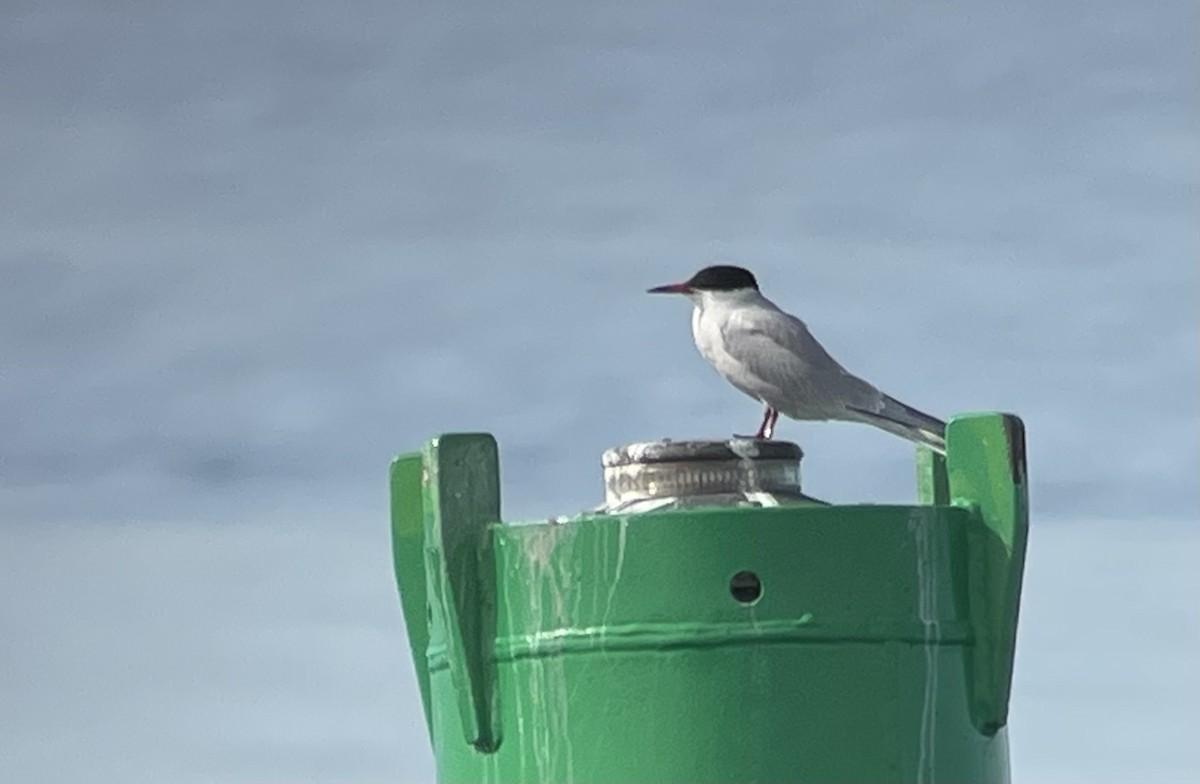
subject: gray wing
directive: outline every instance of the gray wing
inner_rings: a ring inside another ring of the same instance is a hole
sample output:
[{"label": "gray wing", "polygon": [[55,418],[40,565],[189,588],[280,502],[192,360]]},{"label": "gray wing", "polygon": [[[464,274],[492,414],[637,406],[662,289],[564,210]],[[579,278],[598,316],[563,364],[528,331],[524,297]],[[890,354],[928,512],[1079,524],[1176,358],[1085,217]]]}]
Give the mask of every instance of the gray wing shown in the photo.
[{"label": "gray wing", "polygon": [[758,311],[735,314],[721,330],[727,352],[741,365],[744,382],[740,387],[789,417],[804,420],[842,420],[866,423],[944,453],[944,423],[883,393],[872,385],[845,370],[812,335],[803,321],[780,311]]},{"label": "gray wing", "polygon": [[846,371],[820,344],[800,319],[780,311],[755,310],[734,314],[722,328],[722,337],[727,351],[741,366],[744,373],[754,381],[757,396],[786,415],[799,419],[845,419],[848,405],[873,411],[881,405],[882,394],[869,384]]}]

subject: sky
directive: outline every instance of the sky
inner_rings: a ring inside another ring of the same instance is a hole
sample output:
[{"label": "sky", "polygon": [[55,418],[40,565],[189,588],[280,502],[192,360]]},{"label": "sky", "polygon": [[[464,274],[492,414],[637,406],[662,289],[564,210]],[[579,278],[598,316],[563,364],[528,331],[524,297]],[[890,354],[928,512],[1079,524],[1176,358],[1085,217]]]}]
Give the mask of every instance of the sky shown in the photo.
[{"label": "sky", "polygon": [[[431,781],[434,774],[390,567],[386,475],[389,460],[439,432],[488,430],[500,441],[505,519],[528,520],[576,512],[601,500],[600,452],[621,443],[667,437],[721,437],[757,426],[759,408],[715,376],[691,347],[687,306],[643,293],[722,261],[752,268],[768,296],[803,319],[841,363],[908,403],[934,413],[1016,411],[1027,424],[1033,522],[1010,722],[1014,782],[1190,782],[1200,777],[1199,305],[1197,4],[1190,2],[727,3],[654,0],[592,4],[217,2],[191,5],[9,1],[0,6],[0,660],[0,782]],[[901,440],[860,425],[781,422],[776,435],[803,445],[805,492],[835,502],[912,501],[912,449]]]}]

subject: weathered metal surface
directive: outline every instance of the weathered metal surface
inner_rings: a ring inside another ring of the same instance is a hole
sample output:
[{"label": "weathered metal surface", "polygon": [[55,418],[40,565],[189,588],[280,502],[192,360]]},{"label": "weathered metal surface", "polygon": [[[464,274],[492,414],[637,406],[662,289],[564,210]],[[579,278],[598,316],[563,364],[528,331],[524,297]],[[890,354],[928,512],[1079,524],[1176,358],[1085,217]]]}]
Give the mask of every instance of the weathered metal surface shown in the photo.
[{"label": "weathered metal surface", "polygon": [[[565,524],[501,525],[494,453],[462,448],[443,455],[455,436],[432,441],[422,461],[435,469],[424,479],[430,635],[422,664],[429,675],[427,701],[441,782],[759,781],[764,782],[1008,781],[1006,713],[1025,532],[1024,455],[1015,456],[1014,418],[981,415],[950,421],[946,471],[935,461],[924,462],[921,494],[928,503],[915,506],[787,506],[771,509],[710,508],[657,513],[583,515]],[[411,492],[411,481],[398,481],[394,467],[393,492]],[[411,526],[393,520],[409,547]],[[399,575],[402,593],[413,578]],[[413,559],[397,556],[398,569]]]},{"label": "weathered metal surface", "polygon": [[[446,652],[443,680],[451,684],[451,694],[462,733],[470,747],[481,752],[494,751],[501,741],[494,653],[496,606],[492,524],[499,520],[499,484],[497,448],[493,437],[486,434],[448,434],[429,441],[424,449],[422,482],[425,537],[425,573],[431,620],[430,651],[438,647]],[[447,727],[436,723],[438,704],[434,699],[435,738],[443,737]]]},{"label": "weathered metal surface", "polygon": [[601,510],[610,513],[627,513],[713,506],[775,506],[818,502],[801,493],[800,463],[803,454],[799,446],[789,442],[734,438],[724,441],[662,441],[631,444],[608,450],[603,455],[605,503]]},{"label": "weathered metal surface", "polygon": [[968,595],[976,621],[978,641],[971,661],[973,714],[977,726],[984,732],[991,732],[1007,723],[1028,530],[1028,493],[1024,425],[1014,414],[981,414],[956,417],[947,426],[947,471],[951,503],[974,510],[981,525],[989,532],[988,546],[976,554],[970,565],[970,588]]},{"label": "weathered metal surface", "polygon": [[390,471],[392,538],[393,560],[408,637],[428,729],[432,734],[429,676],[426,653],[429,646],[430,635],[429,624],[430,618],[425,565],[425,550],[424,494],[422,490],[423,459],[419,453],[395,458]]}]

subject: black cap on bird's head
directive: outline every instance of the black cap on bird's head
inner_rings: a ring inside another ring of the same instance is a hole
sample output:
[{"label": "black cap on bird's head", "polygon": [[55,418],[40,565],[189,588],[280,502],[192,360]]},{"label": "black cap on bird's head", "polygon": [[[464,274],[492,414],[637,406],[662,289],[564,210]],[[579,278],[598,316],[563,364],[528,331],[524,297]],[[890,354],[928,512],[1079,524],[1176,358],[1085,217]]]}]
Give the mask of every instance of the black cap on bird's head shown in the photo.
[{"label": "black cap on bird's head", "polygon": [[720,292],[750,289],[757,291],[758,285],[754,275],[745,268],[727,265],[708,266],[694,274],[690,279],[682,283],[665,285],[649,289],[647,293],[673,293],[688,294],[704,291]]}]

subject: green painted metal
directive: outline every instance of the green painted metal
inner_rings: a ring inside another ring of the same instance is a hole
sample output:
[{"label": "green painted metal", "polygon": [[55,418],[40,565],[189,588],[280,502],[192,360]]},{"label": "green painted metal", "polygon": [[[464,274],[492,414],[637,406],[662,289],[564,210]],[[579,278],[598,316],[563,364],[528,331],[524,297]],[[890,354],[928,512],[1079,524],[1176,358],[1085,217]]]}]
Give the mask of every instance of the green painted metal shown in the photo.
[{"label": "green painted metal", "polygon": [[949,483],[947,474],[945,457],[926,447],[918,447],[917,452],[917,502],[924,505],[946,505],[950,503]]},{"label": "green painted metal", "polygon": [[991,533],[984,551],[971,554],[977,559],[971,568],[968,596],[973,605],[972,612],[977,619],[975,655],[969,663],[973,671],[973,715],[980,730],[990,733],[1006,724],[1011,687],[1022,580],[1028,531],[1028,499],[1024,425],[1016,416],[979,414],[955,418],[947,427],[947,470],[952,504],[973,510],[980,523]]},{"label": "green painted metal", "polygon": [[[452,698],[463,739],[474,750],[485,753],[495,751],[501,740],[498,716],[496,661],[492,649],[495,638],[496,584],[493,551],[493,524],[499,521],[500,510],[497,444],[488,434],[449,434],[428,441],[423,454],[423,501],[426,592],[429,600],[429,649],[443,652],[441,669],[448,677],[443,678],[441,698]],[[438,723],[438,683],[433,679],[434,665],[427,663],[431,685],[435,744],[447,728]]]},{"label": "green painted metal", "polygon": [[408,636],[427,725],[432,735],[432,722],[429,677],[426,656],[430,638],[429,629],[430,616],[424,560],[425,525],[424,520],[424,496],[422,488],[423,459],[420,454],[397,457],[391,467],[390,478],[393,557],[403,612],[406,620]]},{"label": "green painted metal", "polygon": [[[495,443],[484,435],[441,436],[421,454],[398,458],[392,468],[394,554],[403,603],[441,782],[926,782],[1007,782],[1007,706],[1027,522],[1023,439],[1019,420],[1008,415],[982,414],[954,418],[949,424],[947,457],[918,454],[920,505],[707,509],[621,516],[585,515],[561,524],[501,524]],[[746,570],[758,576],[762,595],[743,604],[729,590],[732,576]],[[414,500],[414,465],[421,466],[419,502]]]}]

